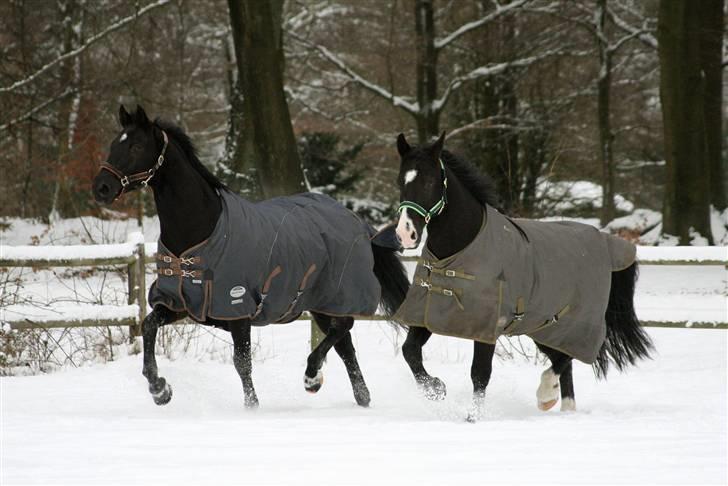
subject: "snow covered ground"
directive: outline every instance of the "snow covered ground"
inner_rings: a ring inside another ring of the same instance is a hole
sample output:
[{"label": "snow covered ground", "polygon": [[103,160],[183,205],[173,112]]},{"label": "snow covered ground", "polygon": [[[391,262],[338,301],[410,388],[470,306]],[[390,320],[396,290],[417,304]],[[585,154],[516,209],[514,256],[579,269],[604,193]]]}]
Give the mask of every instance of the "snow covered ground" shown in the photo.
[{"label": "snow covered ground", "polygon": [[172,385],[175,397],[167,407],[154,406],[141,373],[141,356],[126,356],[114,362],[38,376],[2,378],[1,484],[20,483],[96,484],[100,483],[411,484],[560,483],[726,483],[726,331],[715,330],[650,329],[658,351],[655,358],[624,374],[612,373],[606,382],[597,382],[587,365],[575,365],[577,413],[541,412],[536,409],[535,392],[543,366],[520,358],[496,361],[489,391],[486,419],[474,425],[463,421],[469,403],[471,342],[434,336],[426,348],[426,366],[449,385],[446,401],[433,403],[421,397],[401,356],[396,354],[389,327],[370,322],[356,325],[354,333],[359,359],[373,398],[371,409],[355,406],[342,362],[332,353],[324,369],[326,381],[318,395],[305,394],[301,381],[308,349],[308,325],[301,323],[255,330],[257,349],[254,376],[262,407],[255,411],[244,410],[240,382],[231,364],[188,357],[172,361],[160,357],[160,372]]}]

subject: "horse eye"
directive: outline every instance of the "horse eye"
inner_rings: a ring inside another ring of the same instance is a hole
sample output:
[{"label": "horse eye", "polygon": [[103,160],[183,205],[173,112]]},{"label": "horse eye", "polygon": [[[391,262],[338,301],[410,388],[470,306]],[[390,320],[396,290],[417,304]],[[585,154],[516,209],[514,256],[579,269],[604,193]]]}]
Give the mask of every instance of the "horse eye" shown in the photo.
[{"label": "horse eye", "polygon": [[135,155],[137,155],[141,153],[143,149],[141,145],[139,144],[133,144],[130,149],[132,154]]}]

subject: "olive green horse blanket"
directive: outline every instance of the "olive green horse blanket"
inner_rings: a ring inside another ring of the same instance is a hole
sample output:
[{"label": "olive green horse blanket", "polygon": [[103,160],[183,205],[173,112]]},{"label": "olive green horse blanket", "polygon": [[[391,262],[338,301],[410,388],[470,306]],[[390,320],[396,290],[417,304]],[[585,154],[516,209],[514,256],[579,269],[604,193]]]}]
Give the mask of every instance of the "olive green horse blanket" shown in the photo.
[{"label": "olive green horse blanket", "polygon": [[627,268],[635,261],[636,248],[633,244],[584,224],[572,222],[543,222],[508,218],[487,205],[482,228],[477,236],[465,249],[449,257],[439,260],[425,247],[416,267],[413,284],[394,318],[405,325],[425,327],[434,333],[459,337],[494,344],[500,335],[527,335],[536,341],[589,364],[595,361],[606,336],[605,312],[608,304],[612,272]]},{"label": "olive green horse blanket", "polygon": [[375,313],[380,299],[381,287],[373,272],[374,260],[370,239],[374,232],[370,226],[339,203],[325,195],[309,193],[271,199],[257,203],[250,202],[226,190],[220,191],[222,211],[216,226],[208,239],[178,255],[172,254],[159,239],[157,257],[158,277],[149,291],[150,305],[163,305],[175,311],[187,313],[198,322],[205,322],[209,317],[220,322],[247,318],[254,324],[289,322],[299,316],[304,309],[334,315],[370,315]]}]

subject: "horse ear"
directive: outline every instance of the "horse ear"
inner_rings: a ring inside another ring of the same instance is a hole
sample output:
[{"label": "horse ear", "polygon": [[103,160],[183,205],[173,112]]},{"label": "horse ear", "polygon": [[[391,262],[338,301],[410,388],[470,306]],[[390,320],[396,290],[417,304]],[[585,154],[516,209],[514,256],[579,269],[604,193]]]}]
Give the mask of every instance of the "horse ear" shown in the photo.
[{"label": "horse ear", "polygon": [[132,124],[132,119],[131,115],[127,112],[123,104],[120,104],[119,109],[119,121],[122,127],[125,127]]},{"label": "horse ear", "polygon": [[399,155],[403,157],[412,149],[406,140],[406,139],[403,133],[400,133],[397,138],[397,147]]},{"label": "horse ear", "polygon": [[444,145],[445,137],[445,131],[443,131],[439,138],[434,142],[430,149],[430,152],[434,155],[436,159],[439,159]]},{"label": "horse ear", "polygon": [[137,105],[136,110],[135,117],[136,115],[136,121],[137,125],[142,126],[146,126],[150,124],[150,122],[144,110],[141,106],[142,105]]}]

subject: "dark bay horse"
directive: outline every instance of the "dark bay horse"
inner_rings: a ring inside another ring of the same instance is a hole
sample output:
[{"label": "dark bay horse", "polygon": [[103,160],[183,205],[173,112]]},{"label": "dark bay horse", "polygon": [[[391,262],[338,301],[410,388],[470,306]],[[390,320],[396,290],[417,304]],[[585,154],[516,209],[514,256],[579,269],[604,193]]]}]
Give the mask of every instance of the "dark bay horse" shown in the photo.
[{"label": "dark bay horse", "polygon": [[328,197],[310,193],[253,203],[231,193],[199,160],[192,142],[179,127],[160,120],[151,121],[140,106],[132,116],[121,106],[119,112],[121,131],[111,143],[109,156],[93,182],[93,195],[99,203],[110,204],[124,193],[149,186],[153,192],[161,231],[157,257],[158,277],[150,290],[150,303],[154,308],[143,322],[143,371],[155,403],[162,406],[172,399],[172,389],[164,378],[159,376],[155,355],[155,341],[159,327],[189,316],[198,322],[222,328],[231,333],[234,346],[234,365],[242,381],[245,405],[253,408],[259,404],[252,380],[250,326],[292,322],[307,309],[326,336],[309,356],[304,377],[305,390],[315,393],[322,385],[321,366],[328,351],[333,347],[344,362],[357,404],[367,407],[371,398],[356,357],[350,333],[354,320],[353,315],[374,313],[380,303],[386,314],[394,313],[404,298],[409,284],[405,270],[393,251],[371,244],[373,230],[355,215]]},{"label": "dark bay horse", "polygon": [[551,367],[544,371],[537,392],[537,406],[546,411],[557,403],[560,389],[562,411],[575,410],[572,359],[576,358],[592,365],[598,377],[605,377],[610,361],[620,370],[639,359],[648,357],[652,344],[635,315],[633,299],[638,272],[634,246],[588,226],[570,222],[550,223],[511,219],[497,211],[498,201],[492,180],[477,171],[471,164],[443,149],[444,133],[435,143],[411,147],[401,133],[396,141],[401,161],[398,182],[400,189],[400,214],[395,233],[404,248],[417,248],[427,227],[427,239],[408,296],[395,317],[410,327],[403,349],[403,355],[419,385],[431,399],[444,398],[446,391],[444,382],[426,372],[422,360],[422,348],[433,332],[473,339],[474,347],[471,375],[474,391],[473,408],[468,419],[476,420],[483,406],[486,388],[490,379],[496,338],[501,335],[527,334],[551,361]]}]

